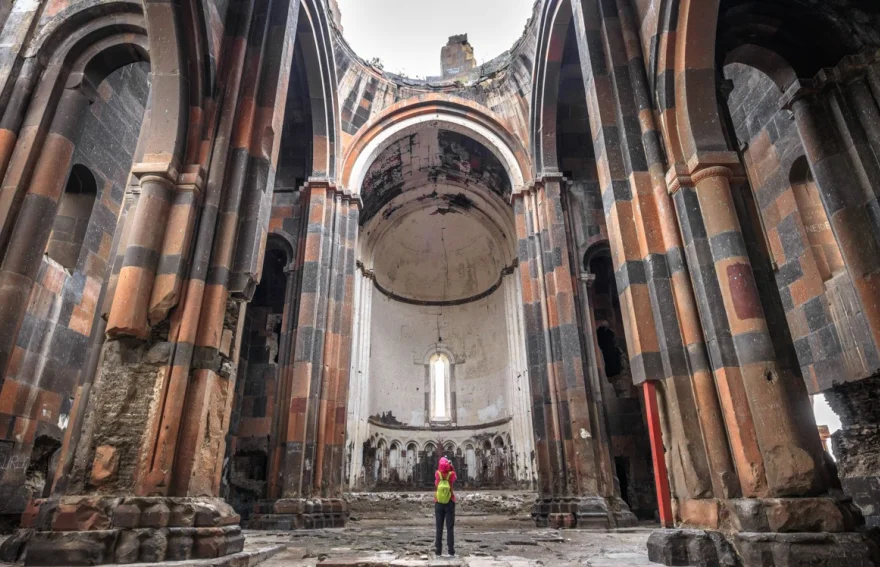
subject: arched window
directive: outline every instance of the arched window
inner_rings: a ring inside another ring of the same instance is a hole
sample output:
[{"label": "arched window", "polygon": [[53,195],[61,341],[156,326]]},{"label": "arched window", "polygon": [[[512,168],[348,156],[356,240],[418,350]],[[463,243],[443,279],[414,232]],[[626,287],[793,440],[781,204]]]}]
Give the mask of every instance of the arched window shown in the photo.
[{"label": "arched window", "polygon": [[51,235],[46,249],[46,254],[67,269],[73,270],[76,266],[85,238],[93,208],[97,195],[97,183],[94,176],[88,168],[80,164],[75,164],[71,169],[66,185],[53,222]]},{"label": "arched window", "polygon": [[392,442],[389,454],[389,475],[393,481],[400,480],[401,475],[400,472],[402,467],[399,442]]},{"label": "arched window", "polygon": [[431,401],[430,410],[432,422],[447,422],[452,421],[451,405],[450,378],[451,377],[449,357],[443,353],[435,353],[430,360],[430,371]]},{"label": "arched window", "polygon": [[471,481],[476,481],[477,468],[476,453],[473,444],[468,444],[465,449],[465,459],[467,474],[467,479]]},{"label": "arched window", "polygon": [[406,460],[406,468],[404,476],[404,480],[410,482],[415,478],[415,474],[418,457],[418,447],[414,442],[407,445],[405,458]]}]

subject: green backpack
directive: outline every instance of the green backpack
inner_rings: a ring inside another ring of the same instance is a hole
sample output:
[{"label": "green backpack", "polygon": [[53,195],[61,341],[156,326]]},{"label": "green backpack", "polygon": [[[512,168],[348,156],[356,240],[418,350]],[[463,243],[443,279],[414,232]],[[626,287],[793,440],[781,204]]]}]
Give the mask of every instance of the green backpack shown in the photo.
[{"label": "green backpack", "polygon": [[442,472],[438,473],[440,477],[436,492],[436,501],[441,504],[445,504],[449,503],[452,497],[452,491],[449,482],[451,471],[447,473],[445,479]]}]

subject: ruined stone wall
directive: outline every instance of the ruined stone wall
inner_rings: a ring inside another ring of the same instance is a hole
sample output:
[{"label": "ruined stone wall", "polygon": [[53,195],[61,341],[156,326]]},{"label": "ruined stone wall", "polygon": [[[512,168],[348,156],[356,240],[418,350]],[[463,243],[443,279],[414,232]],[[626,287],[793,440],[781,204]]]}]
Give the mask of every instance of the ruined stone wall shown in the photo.
[{"label": "ruined stone wall", "polygon": [[150,86],[148,63],[139,63],[122,67],[107,77],[97,88],[98,96],[79,123],[71,164],[87,167],[97,182],[97,195],[87,223],[76,227],[83,246],[72,256],[77,258],[74,269],[67,269],[45,254],[17,342],[17,346],[0,391],[0,421],[7,424],[0,440],[0,513],[18,517],[31,496],[42,497],[47,479],[54,471],[53,455],[60,446],[67,425],[76,388],[83,380],[92,346],[90,339],[98,312],[98,303],[107,278],[113,240]]},{"label": "ruined stone wall", "polygon": [[537,38],[536,22],[534,17],[527,26],[523,35],[510,50],[483,65],[474,68],[469,74],[445,82],[440,78],[418,80],[386,73],[367,64],[356,55],[340,34],[334,37],[342,131],[342,156],[346,153],[351,140],[365,124],[396,103],[428,94],[436,93],[477,103],[485,107],[528,147],[529,106],[531,98],[532,69]]}]

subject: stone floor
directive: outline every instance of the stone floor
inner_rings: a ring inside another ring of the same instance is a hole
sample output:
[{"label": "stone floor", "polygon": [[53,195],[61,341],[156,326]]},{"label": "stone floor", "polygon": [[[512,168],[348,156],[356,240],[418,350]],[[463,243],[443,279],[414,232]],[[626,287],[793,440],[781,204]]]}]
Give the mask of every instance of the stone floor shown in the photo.
[{"label": "stone floor", "polygon": [[407,567],[440,566],[496,567],[559,566],[606,566],[610,567],[652,565],[647,556],[646,543],[652,527],[603,532],[592,531],[536,529],[533,524],[489,517],[471,517],[460,518],[456,525],[456,558],[434,557],[432,527],[426,518],[402,518],[401,522],[379,521],[352,522],[346,529],[282,533],[248,532],[248,546],[267,547],[280,545],[284,548],[261,564],[261,567]]},{"label": "stone floor", "polygon": [[244,553],[218,560],[175,562],[145,565],[140,567],[347,567],[443,567],[449,566],[486,567],[578,566],[611,567],[655,565],[648,560],[646,542],[654,526],[647,524],[640,528],[606,531],[536,529],[528,517],[485,516],[467,515],[458,518],[456,524],[456,558],[435,557],[433,553],[433,519],[422,514],[409,514],[397,521],[373,519],[352,521],[347,528],[285,532],[247,531]]}]

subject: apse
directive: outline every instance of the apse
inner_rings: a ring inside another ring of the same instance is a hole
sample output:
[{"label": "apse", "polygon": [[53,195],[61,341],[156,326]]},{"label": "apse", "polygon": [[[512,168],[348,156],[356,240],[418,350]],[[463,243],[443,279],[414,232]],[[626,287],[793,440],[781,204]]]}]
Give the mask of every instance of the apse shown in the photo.
[{"label": "apse", "polygon": [[359,249],[359,288],[347,449],[352,490],[418,490],[432,486],[436,460],[445,455],[453,461],[464,485],[483,489],[525,487],[531,484],[531,426],[529,414],[513,214],[509,201],[512,190],[511,177],[495,152],[465,132],[451,130],[436,122],[409,129],[384,144],[366,171],[360,191],[364,202]]}]

